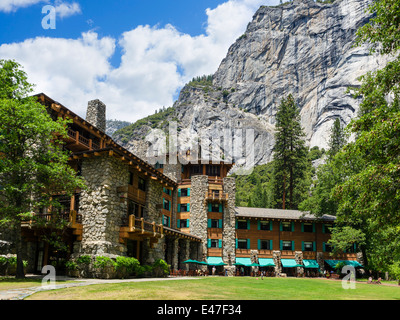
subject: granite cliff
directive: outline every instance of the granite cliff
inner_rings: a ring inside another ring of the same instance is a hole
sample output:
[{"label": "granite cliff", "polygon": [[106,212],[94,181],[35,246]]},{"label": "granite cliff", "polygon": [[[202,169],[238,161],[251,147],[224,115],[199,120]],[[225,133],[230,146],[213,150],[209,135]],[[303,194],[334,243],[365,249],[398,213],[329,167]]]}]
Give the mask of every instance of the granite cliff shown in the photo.
[{"label": "granite cliff", "polygon": [[[368,46],[354,47],[357,29],[369,21],[370,16],[365,12],[371,0],[337,0],[330,4],[314,2],[313,0],[295,0],[290,3],[275,7],[261,7],[255,14],[246,31],[230,48],[211,81],[193,81],[184,87],[173,107],[174,111],[167,119],[177,121],[181,139],[189,139],[192,134],[202,132],[212,136],[219,136],[223,128],[251,128],[255,130],[255,164],[264,164],[271,160],[274,137],[275,114],[281,99],[291,93],[301,109],[302,122],[309,147],[318,146],[326,149],[332,123],[338,117],[345,126],[357,114],[359,102],[346,92],[348,86],[359,86],[358,78],[367,72],[382,66],[385,61],[381,56],[370,56]],[[119,131],[114,135],[117,140],[125,139],[124,145],[133,152],[142,155],[138,143],[142,145],[143,133],[149,131],[150,127],[145,125],[130,131],[128,142],[125,135]],[[165,119],[155,127],[166,128]]]}]

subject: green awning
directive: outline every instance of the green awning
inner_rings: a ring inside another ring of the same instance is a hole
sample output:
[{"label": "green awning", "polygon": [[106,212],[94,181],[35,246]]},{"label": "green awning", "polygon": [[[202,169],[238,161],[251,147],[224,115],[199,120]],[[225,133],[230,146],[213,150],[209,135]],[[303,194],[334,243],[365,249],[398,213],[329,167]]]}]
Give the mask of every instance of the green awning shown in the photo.
[{"label": "green awning", "polygon": [[336,266],[338,263],[342,263],[342,262],[346,265],[352,266],[356,268],[359,267],[363,267],[358,261],[350,260],[325,260],[325,262],[327,262],[329,266],[333,267],[331,268],[336,268]]},{"label": "green awning", "polygon": [[319,269],[320,267],[316,260],[303,260],[304,266],[306,268],[317,268]]},{"label": "green awning", "polygon": [[184,264],[193,263],[198,263],[198,261],[189,259],[190,260],[187,260],[183,262]]},{"label": "green awning", "polygon": [[275,266],[274,260],[271,258],[259,258],[259,263],[260,267],[264,267]]},{"label": "green awning", "polygon": [[227,265],[223,262],[222,257],[207,257],[207,261],[209,265],[216,266],[220,266]]},{"label": "green awning", "polygon": [[236,258],[236,265],[251,266],[252,263],[250,258]]},{"label": "green awning", "polygon": [[363,266],[357,261],[352,260],[348,260],[344,262],[347,264],[345,265],[349,265],[352,266],[356,268],[358,267],[363,268]]},{"label": "green awning", "polygon": [[297,264],[298,263],[294,260],[296,259],[281,259],[282,267],[286,268],[295,267],[304,267],[303,265]]}]

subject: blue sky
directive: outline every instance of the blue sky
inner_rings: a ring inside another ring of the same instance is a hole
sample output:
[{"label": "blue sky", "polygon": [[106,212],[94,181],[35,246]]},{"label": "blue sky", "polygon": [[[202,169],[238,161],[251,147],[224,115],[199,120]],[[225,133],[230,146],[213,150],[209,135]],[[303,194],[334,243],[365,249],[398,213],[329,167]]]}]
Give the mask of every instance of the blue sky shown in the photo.
[{"label": "blue sky", "polygon": [[[36,85],[35,92],[43,92],[84,117],[88,100],[99,98],[107,105],[107,116],[111,119],[135,121],[162,107],[172,105],[183,85],[195,76],[214,73],[230,46],[245,30],[253,15],[260,5],[276,5],[280,0],[201,0],[197,1],[171,0],[144,1],[140,0],[0,0],[0,59],[14,59],[22,64],[31,82]],[[42,22],[48,12],[42,13],[42,8],[49,4],[56,10],[55,29],[43,29]]]}]

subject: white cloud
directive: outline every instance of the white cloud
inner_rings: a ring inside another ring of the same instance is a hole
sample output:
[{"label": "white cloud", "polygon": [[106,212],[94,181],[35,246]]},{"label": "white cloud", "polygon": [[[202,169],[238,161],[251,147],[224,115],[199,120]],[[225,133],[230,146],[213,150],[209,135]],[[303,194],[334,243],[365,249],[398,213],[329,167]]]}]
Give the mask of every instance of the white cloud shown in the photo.
[{"label": "white cloud", "polygon": [[13,12],[21,8],[29,7],[29,6],[42,2],[48,2],[45,0],[1,0],[0,3],[0,11],[7,12],[5,13]]},{"label": "white cloud", "polygon": [[61,1],[56,1],[55,4],[56,13],[58,17],[63,18],[68,17],[73,15],[82,13],[81,10],[80,4],[75,2],[71,3],[65,3]]},{"label": "white cloud", "polygon": [[[24,66],[31,82],[37,84],[37,92],[44,92],[81,116],[85,116],[87,101],[98,98],[107,105],[107,117],[130,121],[134,121],[153,113],[162,106],[171,106],[180,88],[193,77],[201,75],[214,73],[225,56],[229,47],[245,30],[253,15],[261,4],[267,5],[265,0],[230,0],[213,9],[207,9],[206,13],[208,17],[205,34],[194,37],[180,32],[172,24],[162,27],[139,26],[132,30],[124,32],[118,40],[107,37],[101,38],[94,32],[83,33],[80,39],[36,38],[22,42],[0,46],[0,58],[13,58]],[[116,68],[111,67],[110,60],[115,52],[116,44],[122,49],[121,64]],[[277,4],[279,0],[272,0],[269,4]]]},{"label": "white cloud", "polygon": [[14,12],[21,8],[25,8],[36,4],[41,3],[51,4],[55,7],[58,17],[63,18],[71,16],[77,14],[81,14],[81,8],[78,2],[67,3],[60,0],[55,0],[53,4],[52,4],[50,0],[0,0],[0,11],[7,13]]}]

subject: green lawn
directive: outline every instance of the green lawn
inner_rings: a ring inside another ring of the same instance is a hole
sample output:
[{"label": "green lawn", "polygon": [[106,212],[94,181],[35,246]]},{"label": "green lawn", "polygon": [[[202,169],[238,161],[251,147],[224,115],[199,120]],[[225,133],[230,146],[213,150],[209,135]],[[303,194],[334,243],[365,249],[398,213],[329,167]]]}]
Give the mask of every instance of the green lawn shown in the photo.
[{"label": "green lawn", "polygon": [[267,300],[370,300],[381,299],[385,300],[400,299],[400,287],[395,286],[377,285],[362,283],[356,283],[356,289],[343,290],[341,281],[318,279],[274,278],[264,278],[264,280],[248,277],[210,277],[201,279],[170,281],[161,281],[94,285],[37,293],[26,299],[53,300],[175,300]]},{"label": "green lawn", "polygon": [[[43,284],[41,279],[28,279],[30,278],[22,279],[15,279],[15,277],[0,277],[0,290],[6,290],[19,289],[35,287],[39,287]],[[62,281],[58,283],[64,283],[71,282],[73,281]]]}]

